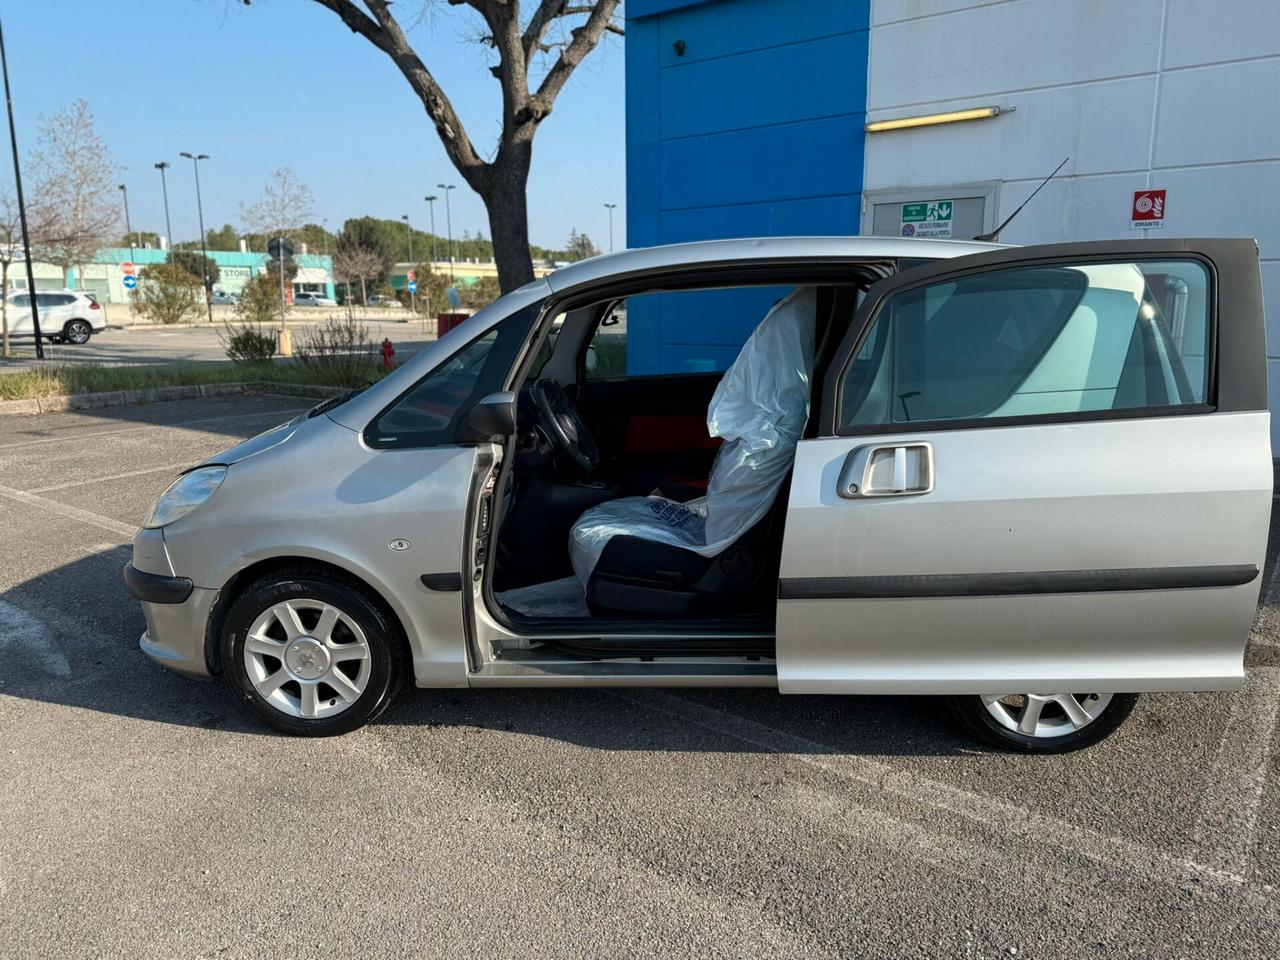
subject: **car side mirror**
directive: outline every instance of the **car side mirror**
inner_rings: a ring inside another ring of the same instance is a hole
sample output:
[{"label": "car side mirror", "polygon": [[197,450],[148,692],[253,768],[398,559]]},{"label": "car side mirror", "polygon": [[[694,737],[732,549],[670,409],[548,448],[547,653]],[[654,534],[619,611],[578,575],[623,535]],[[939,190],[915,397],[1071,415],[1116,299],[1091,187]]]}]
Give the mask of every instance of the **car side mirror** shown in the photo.
[{"label": "car side mirror", "polygon": [[515,392],[503,391],[491,394],[478,401],[465,416],[456,433],[455,441],[462,443],[479,443],[488,441],[495,436],[510,436],[516,432],[516,414],[517,400]]}]

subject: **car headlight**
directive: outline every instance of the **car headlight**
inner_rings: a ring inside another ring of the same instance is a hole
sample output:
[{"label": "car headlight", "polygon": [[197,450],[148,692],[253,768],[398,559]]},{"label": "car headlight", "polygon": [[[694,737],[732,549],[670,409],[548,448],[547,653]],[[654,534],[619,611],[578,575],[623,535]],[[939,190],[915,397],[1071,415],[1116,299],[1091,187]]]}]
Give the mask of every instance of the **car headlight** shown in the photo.
[{"label": "car headlight", "polygon": [[207,501],[213,494],[226,476],[227,470],[226,466],[210,466],[193,470],[177,478],[152,506],[143,524],[144,528],[151,529],[163,527],[181,518]]}]

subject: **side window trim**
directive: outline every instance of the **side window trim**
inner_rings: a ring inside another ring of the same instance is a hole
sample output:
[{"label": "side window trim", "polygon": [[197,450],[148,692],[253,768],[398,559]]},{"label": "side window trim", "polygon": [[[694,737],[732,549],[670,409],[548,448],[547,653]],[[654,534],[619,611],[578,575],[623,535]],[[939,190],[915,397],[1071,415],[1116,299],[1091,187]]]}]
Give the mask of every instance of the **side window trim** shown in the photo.
[{"label": "side window trim", "polygon": [[[1175,241],[1146,241],[1144,245],[1123,241],[1101,241],[1041,246],[970,255],[913,267],[874,283],[859,306],[845,338],[833,358],[823,384],[818,436],[825,438],[1077,422],[1204,414],[1221,409],[1218,402],[1220,317],[1219,298],[1221,287],[1217,262],[1195,248]],[[848,370],[864,346],[890,298],[901,293],[965,277],[1023,267],[1147,262],[1181,260],[1199,263],[1206,271],[1208,318],[1206,363],[1208,367],[1205,402],[1119,409],[994,417],[976,417],[903,423],[839,425]],[[1229,245],[1241,243],[1229,240],[1218,243]]]}]

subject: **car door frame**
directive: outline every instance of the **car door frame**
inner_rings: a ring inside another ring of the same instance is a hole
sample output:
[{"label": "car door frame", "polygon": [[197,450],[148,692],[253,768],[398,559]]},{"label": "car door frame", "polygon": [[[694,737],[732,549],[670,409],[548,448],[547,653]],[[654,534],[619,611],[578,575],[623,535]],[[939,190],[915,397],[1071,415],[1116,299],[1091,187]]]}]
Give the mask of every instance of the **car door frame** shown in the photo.
[{"label": "car door frame", "polygon": [[[910,268],[872,285],[856,314],[848,335],[837,351],[823,385],[818,438],[800,443],[841,441],[849,444],[864,436],[868,444],[888,443],[891,434],[903,438],[898,444],[946,431],[1028,429],[1043,426],[1260,412],[1265,435],[1267,403],[1265,333],[1256,244],[1247,240],[1202,240],[1108,241],[1049,245],[984,252]],[[890,424],[871,424],[839,428],[846,369],[866,340],[887,301],[899,292],[981,272],[1019,267],[1161,260],[1196,259],[1206,266],[1211,327],[1207,347],[1208,378],[1204,404]],[[859,663],[857,641],[834,653],[832,642],[813,639],[813,632],[833,623],[858,624],[852,607],[821,624],[796,614],[798,604],[825,599],[892,604],[902,597],[958,597],[954,592],[924,593],[921,581],[934,579],[896,570],[893,577],[789,577],[788,568],[805,567],[793,542],[785,546],[779,587],[778,642],[779,683],[783,692],[993,693],[981,677],[961,678],[960,673],[924,662],[914,663],[914,677],[904,662],[892,670],[874,671]],[[1163,676],[1127,689],[1211,689],[1238,687],[1242,674],[1242,659],[1232,667],[1220,656],[1213,675],[1177,677]],[[1261,517],[1260,549],[1256,549],[1258,564],[1237,585],[1242,592],[1252,590],[1255,604],[1266,537],[1266,517]],[[793,483],[787,521],[788,540],[796,528],[797,497],[804,497],[800,458]],[[1270,462],[1262,464],[1260,455],[1240,483],[1260,486],[1265,468],[1269,506]],[[833,462],[819,480],[834,487],[839,470]],[[1034,594],[1039,583],[1033,574],[1024,589]],[[839,537],[838,523],[825,526],[833,538]],[[1249,436],[1259,433],[1254,422]],[[1089,594],[1088,584],[1076,589]]]}]

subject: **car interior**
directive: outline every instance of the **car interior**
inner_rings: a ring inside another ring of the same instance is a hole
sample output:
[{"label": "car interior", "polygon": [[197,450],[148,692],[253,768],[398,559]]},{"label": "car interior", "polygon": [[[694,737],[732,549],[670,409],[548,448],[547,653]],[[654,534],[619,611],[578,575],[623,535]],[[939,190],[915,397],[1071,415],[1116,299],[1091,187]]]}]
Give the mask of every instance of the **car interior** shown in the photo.
[{"label": "car interior", "polygon": [[[518,392],[518,430],[495,496],[489,607],[522,632],[560,629],[587,618],[603,626],[680,624],[681,633],[752,628],[772,632],[787,496],[796,440],[815,434],[823,375],[866,287],[876,278],[869,272],[844,282],[638,292],[565,307],[545,332]],[[729,314],[715,326],[737,343],[676,345],[658,361],[626,352],[646,350],[644,328],[679,329],[682,318]]]}]

